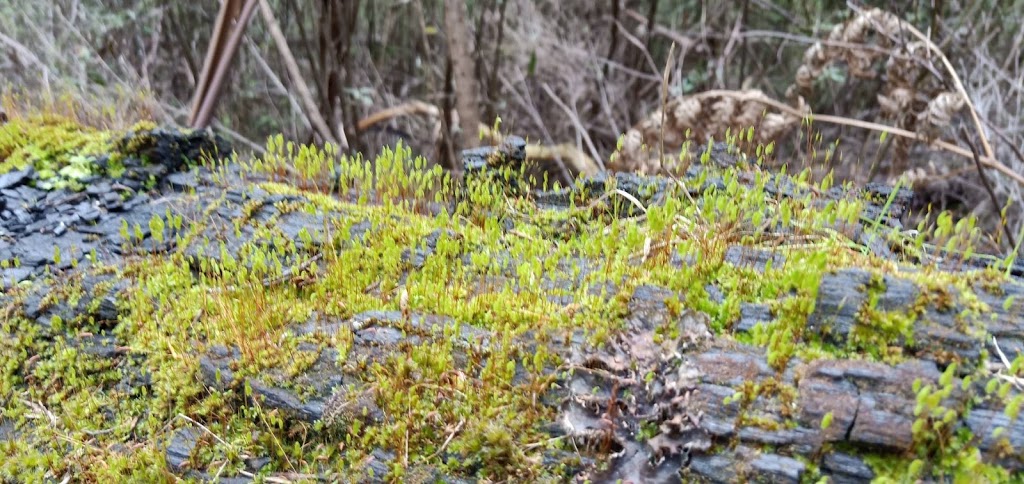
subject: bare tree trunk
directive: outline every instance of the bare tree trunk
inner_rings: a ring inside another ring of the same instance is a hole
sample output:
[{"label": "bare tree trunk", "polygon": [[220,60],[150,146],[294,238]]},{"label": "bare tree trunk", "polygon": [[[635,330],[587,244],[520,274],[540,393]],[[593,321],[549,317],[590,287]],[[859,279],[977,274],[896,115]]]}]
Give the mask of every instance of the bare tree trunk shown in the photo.
[{"label": "bare tree trunk", "polygon": [[[455,88],[455,104],[459,115],[461,130],[458,137],[460,147],[464,149],[476,145],[476,135],[481,118],[479,110],[479,94],[477,80],[474,76],[474,63],[469,45],[470,37],[468,29],[466,9],[465,3],[461,0],[445,0],[445,23],[449,54],[452,63]],[[457,166],[456,171],[461,173],[461,166]]]},{"label": "bare tree trunk", "polygon": [[339,134],[344,133],[352,150],[357,151],[363,148],[352,120],[357,119],[354,106],[347,102],[344,91],[350,71],[349,62],[352,56],[352,42],[358,22],[361,1],[357,0],[342,2],[331,0],[322,0],[318,29],[318,36],[320,51],[319,65],[322,78],[318,84],[323,86],[320,106],[323,117],[331,123],[334,132]]},{"label": "bare tree trunk", "polygon": [[[509,1],[503,1],[500,6],[497,29],[498,29],[497,36],[495,43],[490,74],[487,79],[487,90],[486,94],[487,108],[485,121],[489,124],[493,122],[498,115],[496,107],[499,94],[498,73],[501,66],[501,46],[503,41],[505,16]],[[479,43],[477,48],[481,49]]]},{"label": "bare tree trunk", "polygon": [[456,159],[453,136],[454,128],[453,129],[454,121],[452,115],[454,111],[452,100],[454,93],[452,69],[451,59],[449,58],[446,63],[444,85],[443,89],[444,94],[442,102],[442,112],[441,119],[443,124],[442,135],[438,147],[438,154],[439,158],[445,160],[446,165],[453,172],[457,174],[462,171],[461,160]]}]

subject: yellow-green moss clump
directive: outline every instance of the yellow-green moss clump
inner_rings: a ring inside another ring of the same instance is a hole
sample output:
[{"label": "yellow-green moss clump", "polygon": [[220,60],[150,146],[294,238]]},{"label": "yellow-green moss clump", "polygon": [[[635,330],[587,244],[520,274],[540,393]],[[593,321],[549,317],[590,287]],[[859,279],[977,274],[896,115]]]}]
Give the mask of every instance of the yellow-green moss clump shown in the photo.
[{"label": "yellow-green moss clump", "polygon": [[[117,178],[123,170],[120,153],[129,151],[115,149],[114,142],[124,134],[106,130],[84,127],[71,119],[49,115],[38,115],[26,118],[15,118],[0,126],[0,174],[32,167],[36,172],[39,180],[37,187],[43,189],[67,187],[75,189],[82,189],[81,181],[93,175],[107,175]],[[156,127],[152,122],[142,122],[133,127],[133,132]],[[96,160],[103,158],[105,169]]]},{"label": "yellow-green moss clump", "polygon": [[[858,266],[878,276],[901,271],[895,263],[879,259],[834,228],[858,223],[861,201],[836,201],[823,208],[806,199],[767,196],[768,175],[755,171],[746,188],[738,171],[728,170],[698,205],[681,194],[643,208],[643,217],[621,218],[614,213],[635,202],[617,193],[561,212],[541,212],[527,200],[506,196],[494,182],[472,183],[463,190],[442,171],[400,147],[371,161],[338,156],[334,149],[297,146],[277,138],[268,143],[268,154],[244,164],[247,174],[278,174],[285,163],[301,175],[301,180],[255,181],[250,187],[297,197],[276,202],[276,215],[264,221],[253,217],[259,206],[247,207],[224,233],[253,233],[236,253],[211,234],[207,215],[175,222],[186,229],[175,252],[136,259],[117,275],[133,281],[115,334],[152,378],[151,393],[132,397],[92,389],[123,375],[59,340],[53,347],[38,339],[30,322],[13,318],[3,322],[5,355],[3,383],[7,419],[45,419],[32,432],[53,446],[45,449],[19,440],[0,446],[6,474],[46,478],[72,473],[92,481],[165,478],[160,451],[175,430],[194,420],[204,424],[203,445],[193,464],[229,475],[243,468],[246,457],[271,455],[270,470],[313,476],[326,467],[348,477],[360,471],[376,448],[396,454],[389,466],[390,478],[401,482],[421,464],[498,480],[555,479],[540,470],[543,451],[568,445],[565,439],[551,439],[540,427],[555,415],[540,399],[553,380],[550,370],[563,363],[555,348],[577,331],[596,344],[608,340],[621,326],[633,288],[652,283],[683,295],[669,306],[705,311],[717,335],[767,348],[769,364],[780,370],[794,357],[809,360],[850,356],[898,362],[915,315],[865,309],[857,333],[844,348],[826,344],[805,330],[823,273]],[[235,375],[254,376],[271,367],[297,376],[315,363],[295,356],[300,343],[335,349],[342,364],[353,347],[354,330],[344,325],[334,333],[297,336],[288,329],[311,320],[340,321],[371,309],[446,316],[457,322],[417,344],[407,343],[381,360],[354,363],[385,419],[371,424],[355,418],[335,434],[304,424],[199,383],[200,357],[215,346],[237,347],[241,356]],[[11,123],[0,131],[4,170],[28,165],[59,172],[76,156],[104,153],[110,133],[77,130],[70,125]],[[759,271],[725,263],[725,252],[734,244],[784,254],[786,263]],[[929,266],[903,275],[930,287],[1001,278],[995,270],[958,277]],[[742,335],[731,332],[743,302],[770,304],[776,319]],[[278,227],[281,217],[303,212],[319,222],[290,241]],[[486,352],[463,348],[460,324],[488,333]],[[402,257],[439,231],[433,254],[416,268]],[[92,331],[87,321],[62,322],[68,331]],[[29,370],[16,363],[38,352],[46,355]],[[751,389],[750,400],[764,391],[791,396],[793,388]],[[954,460],[971,457],[952,447],[943,455]],[[202,202],[209,216],[227,201]],[[150,224],[156,238],[167,228],[162,220]],[[211,258],[186,254],[186,248],[198,246]],[[720,300],[708,294],[711,283],[723,292]],[[950,231],[949,240],[967,240],[969,236]],[[472,458],[445,461],[445,452]],[[807,173],[795,182],[810,187]],[[572,298],[573,304],[555,303],[558,297]],[[829,180],[814,186],[826,192]],[[362,238],[351,237],[362,226]]]}]

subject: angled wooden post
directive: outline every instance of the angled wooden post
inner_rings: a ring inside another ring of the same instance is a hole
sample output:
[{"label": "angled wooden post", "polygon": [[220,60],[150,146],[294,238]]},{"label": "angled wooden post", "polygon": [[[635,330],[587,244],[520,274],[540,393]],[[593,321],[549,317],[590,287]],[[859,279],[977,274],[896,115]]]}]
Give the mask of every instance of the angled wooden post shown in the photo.
[{"label": "angled wooden post", "polygon": [[193,100],[188,123],[191,128],[202,128],[209,124],[213,109],[229,67],[236,53],[243,34],[258,4],[258,0],[246,0],[243,6],[242,0],[224,0],[218,18],[200,77]]},{"label": "angled wooden post", "polygon": [[227,27],[240,15],[243,0],[224,0],[221,5],[200,73],[197,79],[191,104],[191,108],[188,120],[190,127],[194,123],[200,104],[208,88],[211,75],[214,67],[220,60],[223,47],[227,40],[228,31]]}]

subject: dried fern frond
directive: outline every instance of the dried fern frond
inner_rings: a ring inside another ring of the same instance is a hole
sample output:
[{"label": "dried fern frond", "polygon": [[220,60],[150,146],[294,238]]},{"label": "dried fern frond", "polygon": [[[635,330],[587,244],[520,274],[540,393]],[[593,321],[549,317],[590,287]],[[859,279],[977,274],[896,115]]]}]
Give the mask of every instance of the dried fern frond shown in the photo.
[{"label": "dried fern frond", "polygon": [[[803,65],[799,68],[794,80],[794,89],[805,96],[810,97],[815,83],[829,67],[844,65],[853,78],[883,80],[876,97],[881,117],[891,121],[896,127],[921,134],[925,140],[937,140],[965,105],[962,95],[948,90],[946,80],[931,66],[938,54],[929,42],[916,36],[916,31],[893,14],[879,9],[856,11],[851,19],[834,27],[825,41],[816,43],[805,52]],[[902,172],[914,140],[906,137],[893,139],[895,152],[892,169],[894,173]]]},{"label": "dried fern frond", "polygon": [[[616,171],[628,171],[649,174],[672,171],[679,166],[676,157],[660,160],[657,151],[651,148],[660,146],[664,135],[665,153],[678,153],[688,140],[701,144],[712,138],[722,140],[729,131],[734,133],[755,127],[755,142],[767,143],[784,135],[799,124],[800,118],[789,111],[778,113],[768,112],[766,107],[771,99],[759,90],[718,92],[713,95],[701,95],[683,96],[670,100],[664,108],[665,115],[658,109],[625,133],[620,149],[614,154],[609,168]],[[804,110],[802,106],[793,112]]]}]

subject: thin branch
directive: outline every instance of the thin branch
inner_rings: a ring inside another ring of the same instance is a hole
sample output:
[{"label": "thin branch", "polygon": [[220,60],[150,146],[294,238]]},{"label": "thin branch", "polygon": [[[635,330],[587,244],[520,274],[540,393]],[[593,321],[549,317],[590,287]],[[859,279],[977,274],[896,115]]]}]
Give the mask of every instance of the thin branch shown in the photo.
[{"label": "thin branch", "polygon": [[289,75],[294,83],[299,96],[303,103],[306,115],[320,136],[326,141],[336,144],[344,151],[350,147],[339,118],[338,137],[334,136],[320,112],[303,77],[298,65],[277,22],[272,10],[266,0],[258,0],[261,14],[284,62]]},{"label": "thin branch", "polygon": [[[975,145],[968,134],[965,128],[961,126],[959,131],[962,139],[970,148],[977,168],[978,174],[983,186],[989,195],[994,207],[998,210],[1000,205],[997,198],[987,177],[984,172],[979,156],[978,151]],[[1009,243],[1010,250],[1017,246],[1014,235],[1005,218],[1001,220],[1001,226],[1006,236]]]},{"label": "thin branch", "polygon": [[28,48],[2,32],[0,32],[0,42],[1,42],[7,45],[12,49],[22,58],[26,60],[31,64],[37,66],[42,73],[47,77],[49,77],[49,68]]},{"label": "thin branch", "polygon": [[439,449],[427,459],[428,461],[442,454],[457,434],[462,428],[466,422],[465,419],[460,419],[460,420],[452,432],[448,436]]},{"label": "thin branch", "polygon": [[390,107],[374,113],[362,119],[357,122],[357,131],[363,132],[380,123],[400,116],[417,115],[423,115],[436,122],[441,118],[441,112],[437,107],[431,104],[416,100],[413,100],[397,106]]},{"label": "thin branch", "polygon": [[656,76],[659,72],[657,65],[653,58],[647,50],[643,42],[638,38],[630,33],[626,27],[619,22],[616,22],[616,25],[623,36],[628,42],[634,45],[637,49],[641,51],[651,70]]},{"label": "thin branch", "polygon": [[[530,95],[530,89],[526,88],[521,91],[515,88],[507,76],[500,76],[500,80],[505,88],[528,114],[541,131],[544,138],[548,144],[554,145],[555,143],[548,129],[544,119],[539,112]],[[556,162],[562,174],[567,181],[573,179],[562,159],[558,158]],[[520,78],[524,78],[521,71],[515,73]]]},{"label": "thin branch", "polygon": [[592,140],[576,114],[556,95],[545,82],[541,87],[545,92],[567,115],[577,130],[591,152],[592,157],[599,160],[600,156]]},{"label": "thin branch", "polygon": [[[299,103],[284,85],[280,78],[273,70],[261,54],[251,39],[247,35],[246,40],[246,46],[260,68],[268,78],[273,85],[287,98],[291,107],[295,112],[302,113],[302,108]],[[302,121],[305,129],[313,129],[308,120],[305,116],[301,116]]]},{"label": "thin branch", "polygon": [[1024,155],[1018,145],[1011,140],[1008,136],[990,122],[985,120],[986,125],[1011,149],[1019,162],[1024,166]]}]

